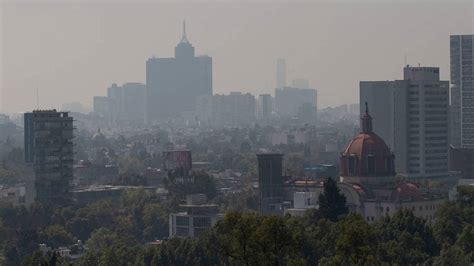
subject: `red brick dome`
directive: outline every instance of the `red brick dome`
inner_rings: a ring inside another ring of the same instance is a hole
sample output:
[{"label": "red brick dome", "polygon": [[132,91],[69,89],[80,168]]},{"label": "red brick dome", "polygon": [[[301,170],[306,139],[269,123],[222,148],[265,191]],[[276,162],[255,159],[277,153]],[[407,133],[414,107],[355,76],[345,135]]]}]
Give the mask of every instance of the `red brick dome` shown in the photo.
[{"label": "red brick dome", "polygon": [[394,156],[387,145],[379,136],[372,132],[372,119],[368,113],[368,109],[366,106],[366,114],[361,118],[362,132],[351,140],[351,141],[343,152],[340,158],[341,170],[341,176],[387,176],[394,175]]},{"label": "red brick dome", "polygon": [[409,182],[404,182],[399,184],[398,184],[396,188],[392,191],[391,195],[391,199],[395,201],[411,201],[415,200],[417,201],[422,200],[423,196],[418,187],[416,184]]}]

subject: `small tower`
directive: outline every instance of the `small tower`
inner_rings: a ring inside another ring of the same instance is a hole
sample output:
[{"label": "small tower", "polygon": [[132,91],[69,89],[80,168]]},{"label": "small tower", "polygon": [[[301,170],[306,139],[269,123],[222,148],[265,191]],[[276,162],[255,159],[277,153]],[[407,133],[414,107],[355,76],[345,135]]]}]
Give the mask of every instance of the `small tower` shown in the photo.
[{"label": "small tower", "polygon": [[175,57],[178,59],[185,59],[194,58],[195,52],[194,53],[194,48],[191,44],[187,38],[186,31],[186,24],[184,20],[183,22],[183,28],[181,40],[175,48]]}]

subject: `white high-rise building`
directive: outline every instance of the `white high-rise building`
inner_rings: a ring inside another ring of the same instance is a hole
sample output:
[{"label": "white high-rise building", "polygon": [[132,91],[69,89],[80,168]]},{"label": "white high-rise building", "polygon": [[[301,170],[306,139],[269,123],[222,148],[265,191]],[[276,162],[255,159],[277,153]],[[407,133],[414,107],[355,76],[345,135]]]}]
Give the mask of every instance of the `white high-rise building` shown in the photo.
[{"label": "white high-rise building", "polygon": [[[449,82],[439,80],[439,67],[414,67],[406,66],[404,70],[404,79],[392,81],[360,81],[360,103],[367,103],[373,119],[373,131],[384,139],[395,154],[396,166],[396,172],[411,178],[448,178],[448,124]],[[362,115],[365,110],[360,110]],[[361,104],[361,108],[366,105]]]},{"label": "white high-rise building", "polygon": [[470,148],[474,148],[474,67],[473,63],[474,57],[474,35],[452,35],[450,38],[451,88],[451,142],[455,147]]}]

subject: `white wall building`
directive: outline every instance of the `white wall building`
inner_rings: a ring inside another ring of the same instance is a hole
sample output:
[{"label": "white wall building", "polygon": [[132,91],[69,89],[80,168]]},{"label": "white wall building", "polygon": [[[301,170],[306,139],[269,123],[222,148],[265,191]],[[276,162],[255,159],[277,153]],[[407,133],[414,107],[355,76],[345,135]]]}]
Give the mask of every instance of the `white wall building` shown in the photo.
[{"label": "white wall building", "polygon": [[414,67],[406,66],[404,70],[404,79],[392,81],[360,81],[360,103],[367,102],[373,119],[373,131],[386,141],[389,147],[394,151],[396,163],[396,172],[410,178],[449,178],[448,167],[448,155],[449,151],[448,136],[449,82],[439,80],[439,68],[433,67]]}]

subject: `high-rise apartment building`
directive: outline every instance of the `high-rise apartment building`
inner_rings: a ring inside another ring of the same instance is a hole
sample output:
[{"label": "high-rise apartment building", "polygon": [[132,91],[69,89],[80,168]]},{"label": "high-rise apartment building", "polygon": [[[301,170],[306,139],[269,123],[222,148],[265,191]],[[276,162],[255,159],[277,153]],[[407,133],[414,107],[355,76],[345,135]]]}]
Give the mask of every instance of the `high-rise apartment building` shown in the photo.
[{"label": "high-rise apartment building", "polygon": [[273,112],[272,101],[272,96],[269,94],[262,94],[258,96],[257,107],[257,119],[260,121],[264,121],[268,122],[271,120],[272,110]]},{"label": "high-rise apartment building", "polygon": [[[360,81],[360,103],[367,102],[373,118],[373,131],[384,139],[395,154],[396,166],[396,172],[411,178],[448,178],[448,172],[448,123],[449,82],[439,80],[439,67],[414,67],[406,66],[404,70],[404,79],[392,81]],[[361,116],[365,111],[361,103]]]},{"label": "high-rise apartment building", "polygon": [[67,112],[58,112],[55,110],[38,110],[30,113],[25,113],[24,118],[24,129],[25,161],[29,163],[33,163],[35,172],[35,182],[36,198],[38,201],[51,202],[61,202],[69,197],[69,190],[73,175],[73,118],[69,116]]},{"label": "high-rise apartment building", "polygon": [[451,144],[456,147],[469,148],[474,148],[474,67],[473,63],[474,59],[474,35],[454,35],[450,37],[450,42],[451,96]]},{"label": "high-rise apartment building", "polygon": [[279,58],[277,59],[276,68],[276,88],[282,88],[287,86],[287,70],[286,63],[285,59],[281,58]]},{"label": "high-rise apartment building", "polygon": [[178,116],[184,112],[194,111],[196,108],[196,101],[199,96],[204,95],[212,96],[212,58],[208,56],[195,56],[195,52],[194,48],[188,40],[186,34],[185,27],[183,24],[183,33],[181,41],[175,48],[175,58],[151,58],[147,60],[146,65],[147,106],[147,122],[153,122],[162,121],[165,119]]},{"label": "high-rise apartment building", "polygon": [[130,82],[119,86],[116,84],[112,84],[112,86],[107,89],[107,95],[109,103],[110,118],[113,125],[124,125],[131,124],[135,125],[144,123],[145,119],[146,106],[146,85],[141,83],[134,82]]},{"label": "high-rise apartment building", "polygon": [[299,112],[300,114],[302,110],[302,107],[306,114],[308,110],[314,110],[314,116],[316,116],[317,104],[317,91],[314,89],[302,89],[290,87],[284,87],[275,89],[275,108],[276,112],[280,117],[287,118],[292,118],[298,116]]},{"label": "high-rise apartment building", "polygon": [[219,127],[224,126],[241,126],[250,125],[255,122],[256,116],[256,101],[254,96],[249,93],[244,94],[240,92],[232,92],[228,95],[199,96],[197,102],[197,116],[201,122],[211,126],[215,126]]},{"label": "high-rise apartment building", "polygon": [[266,214],[278,214],[283,212],[284,182],[282,171],[282,162],[283,154],[276,154],[264,153],[262,154],[257,154],[258,164],[259,186],[259,208],[261,213]]}]

